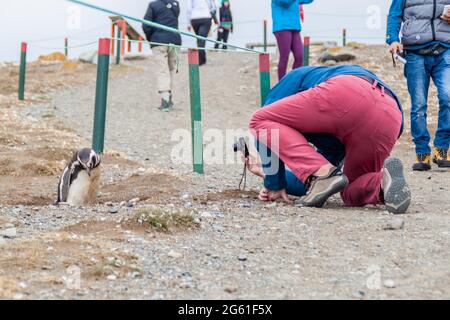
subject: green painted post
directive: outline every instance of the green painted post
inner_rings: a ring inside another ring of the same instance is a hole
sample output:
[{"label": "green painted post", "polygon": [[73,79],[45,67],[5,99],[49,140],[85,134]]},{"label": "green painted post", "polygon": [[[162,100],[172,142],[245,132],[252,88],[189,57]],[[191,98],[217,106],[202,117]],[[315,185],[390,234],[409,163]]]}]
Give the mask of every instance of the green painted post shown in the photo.
[{"label": "green painted post", "polygon": [[203,151],[202,121],[201,110],[201,100],[200,83],[199,60],[198,50],[193,49],[189,49],[188,54],[189,70],[190,92],[191,116],[192,144],[193,166],[194,173],[204,174]]},{"label": "green painted post", "polygon": [[347,38],[346,32],[346,28],[344,28],[342,32],[343,38],[343,47],[347,46],[346,45],[346,39],[347,41],[346,37]]},{"label": "green painted post", "polygon": [[267,96],[270,90],[270,55],[267,53],[261,53],[263,54],[259,54],[260,84],[261,102],[261,106],[263,106],[265,102]]},{"label": "green painted post", "polygon": [[267,34],[268,36],[267,29],[267,20],[264,20],[263,25],[263,29],[264,37],[263,42],[264,48],[264,52],[267,52]]},{"label": "green painted post", "polygon": [[305,36],[304,39],[304,51],[303,62],[303,66],[309,66],[310,50],[310,37]]},{"label": "green painted post", "polygon": [[21,48],[20,68],[19,71],[19,80],[18,99],[20,100],[24,100],[25,87],[26,69],[26,63],[27,47],[27,43],[23,42],[22,41]]},{"label": "green painted post", "polygon": [[121,35],[122,33],[120,25],[118,23],[117,28],[117,41],[116,58],[116,65],[118,65],[120,64],[121,54]]},{"label": "green painted post", "polygon": [[64,41],[64,45],[65,55],[67,59],[68,57],[68,38],[65,38]]},{"label": "green painted post", "polygon": [[97,75],[95,104],[94,123],[92,148],[99,153],[103,153],[104,149],[105,123],[106,121],[107,94],[109,70],[110,48],[111,39],[103,38],[99,40]]}]

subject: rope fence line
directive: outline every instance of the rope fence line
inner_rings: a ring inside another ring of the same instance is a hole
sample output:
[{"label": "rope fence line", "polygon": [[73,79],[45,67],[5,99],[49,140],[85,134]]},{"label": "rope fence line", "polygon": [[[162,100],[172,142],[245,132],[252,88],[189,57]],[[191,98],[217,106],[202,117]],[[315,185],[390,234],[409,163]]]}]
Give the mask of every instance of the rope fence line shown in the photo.
[{"label": "rope fence line", "polygon": [[58,50],[69,49],[87,47],[92,46],[98,44],[98,41],[94,41],[92,42],[75,45],[68,46],[54,47],[49,47],[31,44],[31,46],[29,43],[29,46],[42,49],[51,50]]},{"label": "rope fence line", "polygon": [[125,19],[144,24],[170,32],[198,39],[198,40],[202,40],[216,44],[225,45],[231,48],[239,49],[245,51],[259,53],[263,53],[256,50],[246,48],[231,44],[229,44],[206,37],[203,37],[190,32],[182,31],[178,29],[170,27],[153,22],[147,20],[134,17],[127,15],[91,4],[87,3],[83,1],[75,0],[64,0],[70,2],[86,7],[99,11],[110,14],[123,17]]},{"label": "rope fence line", "polygon": [[51,41],[56,40],[60,40],[68,37],[75,38],[73,37],[78,38],[77,35],[89,33],[93,31],[96,31],[106,27],[110,25],[110,23],[109,23],[99,26],[85,30],[78,31],[76,32],[64,35],[46,38],[30,40],[27,41],[28,44],[38,43]]},{"label": "rope fence line", "polygon": [[153,42],[145,40],[132,40],[124,38],[110,37],[108,38],[115,41],[125,41],[133,43],[139,43],[157,46],[162,46],[171,47],[179,49],[183,49],[188,50],[193,49],[201,51],[214,51],[219,52],[236,53],[255,54],[259,54],[262,52],[257,52],[253,50],[252,52],[246,51],[239,49],[229,50],[231,49],[224,49],[205,47],[204,48],[198,47],[192,47],[172,44]]}]

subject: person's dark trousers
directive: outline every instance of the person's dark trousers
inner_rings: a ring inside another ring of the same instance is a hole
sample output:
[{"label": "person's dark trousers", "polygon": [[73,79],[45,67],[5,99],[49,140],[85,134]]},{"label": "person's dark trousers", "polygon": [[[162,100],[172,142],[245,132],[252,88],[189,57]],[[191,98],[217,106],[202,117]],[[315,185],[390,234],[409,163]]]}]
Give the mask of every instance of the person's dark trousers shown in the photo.
[{"label": "person's dark trousers", "polygon": [[[219,31],[217,41],[221,41],[227,44],[230,31],[229,29],[221,28],[222,30],[222,32]],[[222,49],[226,50],[228,46],[224,45],[223,44]],[[219,48],[219,44],[216,44],[215,47],[217,49]]]},{"label": "person's dark trousers", "polygon": [[[207,18],[203,19],[195,19],[191,20],[191,24],[194,30],[195,34],[196,34],[203,37],[208,37],[209,32],[211,27],[211,18]],[[199,65],[202,65],[206,63],[206,51],[204,50],[199,50]],[[197,40],[197,44],[198,48],[205,48],[206,42],[205,40]]]}]

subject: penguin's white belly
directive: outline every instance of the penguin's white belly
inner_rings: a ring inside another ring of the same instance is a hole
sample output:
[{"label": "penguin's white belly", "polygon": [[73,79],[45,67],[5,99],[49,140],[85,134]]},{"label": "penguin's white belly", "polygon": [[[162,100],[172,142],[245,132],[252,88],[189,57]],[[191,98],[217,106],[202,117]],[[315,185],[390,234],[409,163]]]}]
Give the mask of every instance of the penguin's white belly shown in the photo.
[{"label": "penguin's white belly", "polygon": [[70,186],[67,199],[67,204],[74,206],[80,206],[86,204],[88,198],[88,194],[90,190],[91,183],[91,179],[85,170],[78,173],[77,177]]}]

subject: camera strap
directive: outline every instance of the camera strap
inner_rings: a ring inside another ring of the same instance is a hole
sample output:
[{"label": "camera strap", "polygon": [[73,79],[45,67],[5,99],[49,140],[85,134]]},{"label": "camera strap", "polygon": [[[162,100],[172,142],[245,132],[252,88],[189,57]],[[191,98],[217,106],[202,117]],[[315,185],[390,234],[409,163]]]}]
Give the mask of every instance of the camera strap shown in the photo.
[{"label": "camera strap", "polygon": [[[244,191],[246,187],[246,183],[247,167],[245,161],[244,163],[244,167],[243,172],[241,176],[241,179],[239,185],[239,190]],[[242,184],[243,186],[241,189]]]}]

